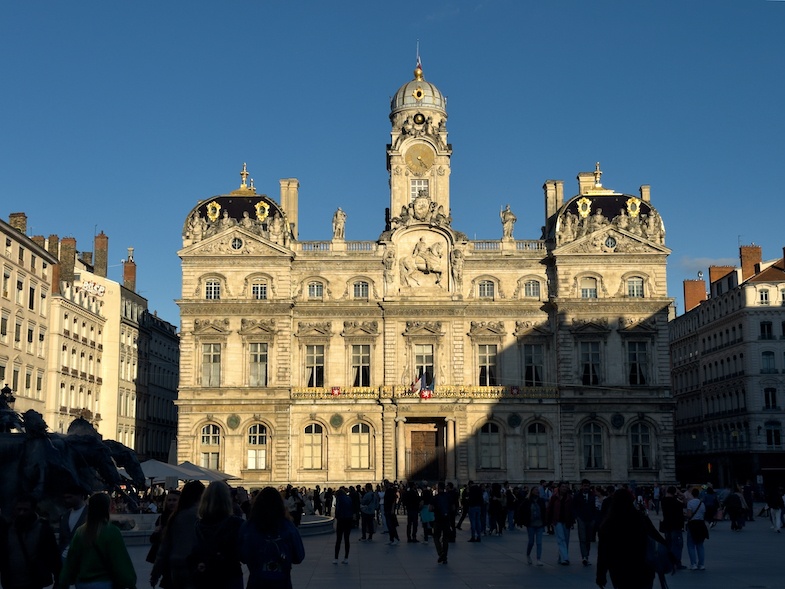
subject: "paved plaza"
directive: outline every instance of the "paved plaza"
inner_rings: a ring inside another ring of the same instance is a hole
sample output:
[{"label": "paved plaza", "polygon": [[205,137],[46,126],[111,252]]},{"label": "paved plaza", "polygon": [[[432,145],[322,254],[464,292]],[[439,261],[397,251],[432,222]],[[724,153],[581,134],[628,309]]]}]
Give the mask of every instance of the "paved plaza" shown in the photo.
[{"label": "paved plaza", "polygon": [[[303,563],[294,567],[293,584],[295,589],[397,589],[447,587],[454,589],[563,589],[594,587],[595,566],[581,566],[576,530],[571,534],[570,545],[571,566],[558,566],[555,536],[545,536],[543,544],[544,567],[527,566],[525,554],[527,534],[524,528],[496,537],[483,537],[482,543],[469,543],[468,520],[461,530],[457,532],[457,541],[449,546],[449,565],[439,565],[433,542],[412,544],[404,542],[396,546],[389,546],[381,534],[375,534],[373,542],[358,542],[358,530],[352,531],[349,565],[333,565],[334,534],[304,537],[306,556]],[[768,519],[758,518],[741,532],[731,532],[727,521],[715,526],[706,545],[706,571],[682,570],[667,579],[671,589],[724,589],[728,588],[781,589],[785,586],[785,532],[778,534],[771,530]],[[129,548],[136,567],[141,589],[147,586],[151,565],[144,561],[148,546],[133,546]],[[597,545],[592,545],[591,562],[595,562]],[[683,561],[689,565],[685,542]],[[405,525],[399,527],[399,535],[405,537]],[[405,524],[405,515],[399,519]]]}]

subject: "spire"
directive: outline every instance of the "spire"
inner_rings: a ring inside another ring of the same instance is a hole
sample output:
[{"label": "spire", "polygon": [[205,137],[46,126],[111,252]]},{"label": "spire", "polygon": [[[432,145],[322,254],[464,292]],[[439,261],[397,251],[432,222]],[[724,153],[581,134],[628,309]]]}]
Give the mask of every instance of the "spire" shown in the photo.
[{"label": "spire", "polygon": [[243,167],[241,172],[240,175],[242,179],[241,183],[240,188],[245,188],[247,187],[247,183],[246,181],[249,174],[247,171],[247,167],[246,163],[243,163]]},{"label": "spire", "polygon": [[419,52],[419,40],[417,40],[416,49],[416,66],[414,70],[415,81],[416,80],[420,81],[424,79],[423,77],[423,73],[420,55]]},{"label": "spire", "polygon": [[600,169],[600,164],[601,163],[597,162],[595,168],[594,176],[595,180],[595,187],[601,189],[602,185],[600,181],[602,175],[602,171]]}]

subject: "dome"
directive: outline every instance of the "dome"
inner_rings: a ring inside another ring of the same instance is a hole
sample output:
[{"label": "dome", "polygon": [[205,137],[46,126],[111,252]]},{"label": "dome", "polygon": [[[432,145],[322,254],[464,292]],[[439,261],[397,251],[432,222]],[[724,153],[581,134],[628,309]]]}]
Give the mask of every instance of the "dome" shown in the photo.
[{"label": "dome", "polygon": [[425,81],[422,69],[419,62],[414,71],[414,79],[401,86],[397,91],[391,101],[391,116],[404,110],[423,108],[427,109],[436,110],[446,114],[446,99],[434,84]]}]

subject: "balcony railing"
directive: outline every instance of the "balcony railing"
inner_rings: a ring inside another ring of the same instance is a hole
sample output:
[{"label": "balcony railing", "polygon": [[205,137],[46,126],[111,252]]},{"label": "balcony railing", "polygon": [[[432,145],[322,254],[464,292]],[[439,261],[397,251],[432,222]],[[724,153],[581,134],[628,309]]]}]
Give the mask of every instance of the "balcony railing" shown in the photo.
[{"label": "balcony railing", "polygon": [[542,399],[558,397],[558,390],[554,387],[477,386],[461,385],[449,385],[437,386],[432,390],[416,390],[406,385],[393,385],[395,386],[366,387],[293,387],[292,392],[292,399],[383,399],[387,398],[412,399],[455,399],[459,398],[474,399]]}]

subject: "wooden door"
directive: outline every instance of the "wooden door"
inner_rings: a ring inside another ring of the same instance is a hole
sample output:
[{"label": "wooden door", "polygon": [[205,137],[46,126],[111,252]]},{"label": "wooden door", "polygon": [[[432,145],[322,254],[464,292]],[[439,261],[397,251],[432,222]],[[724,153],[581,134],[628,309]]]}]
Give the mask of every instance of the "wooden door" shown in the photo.
[{"label": "wooden door", "polygon": [[411,449],[409,469],[409,479],[417,481],[422,480],[434,481],[439,479],[440,474],[439,469],[439,456],[437,444],[437,431],[413,431],[411,434]]}]

